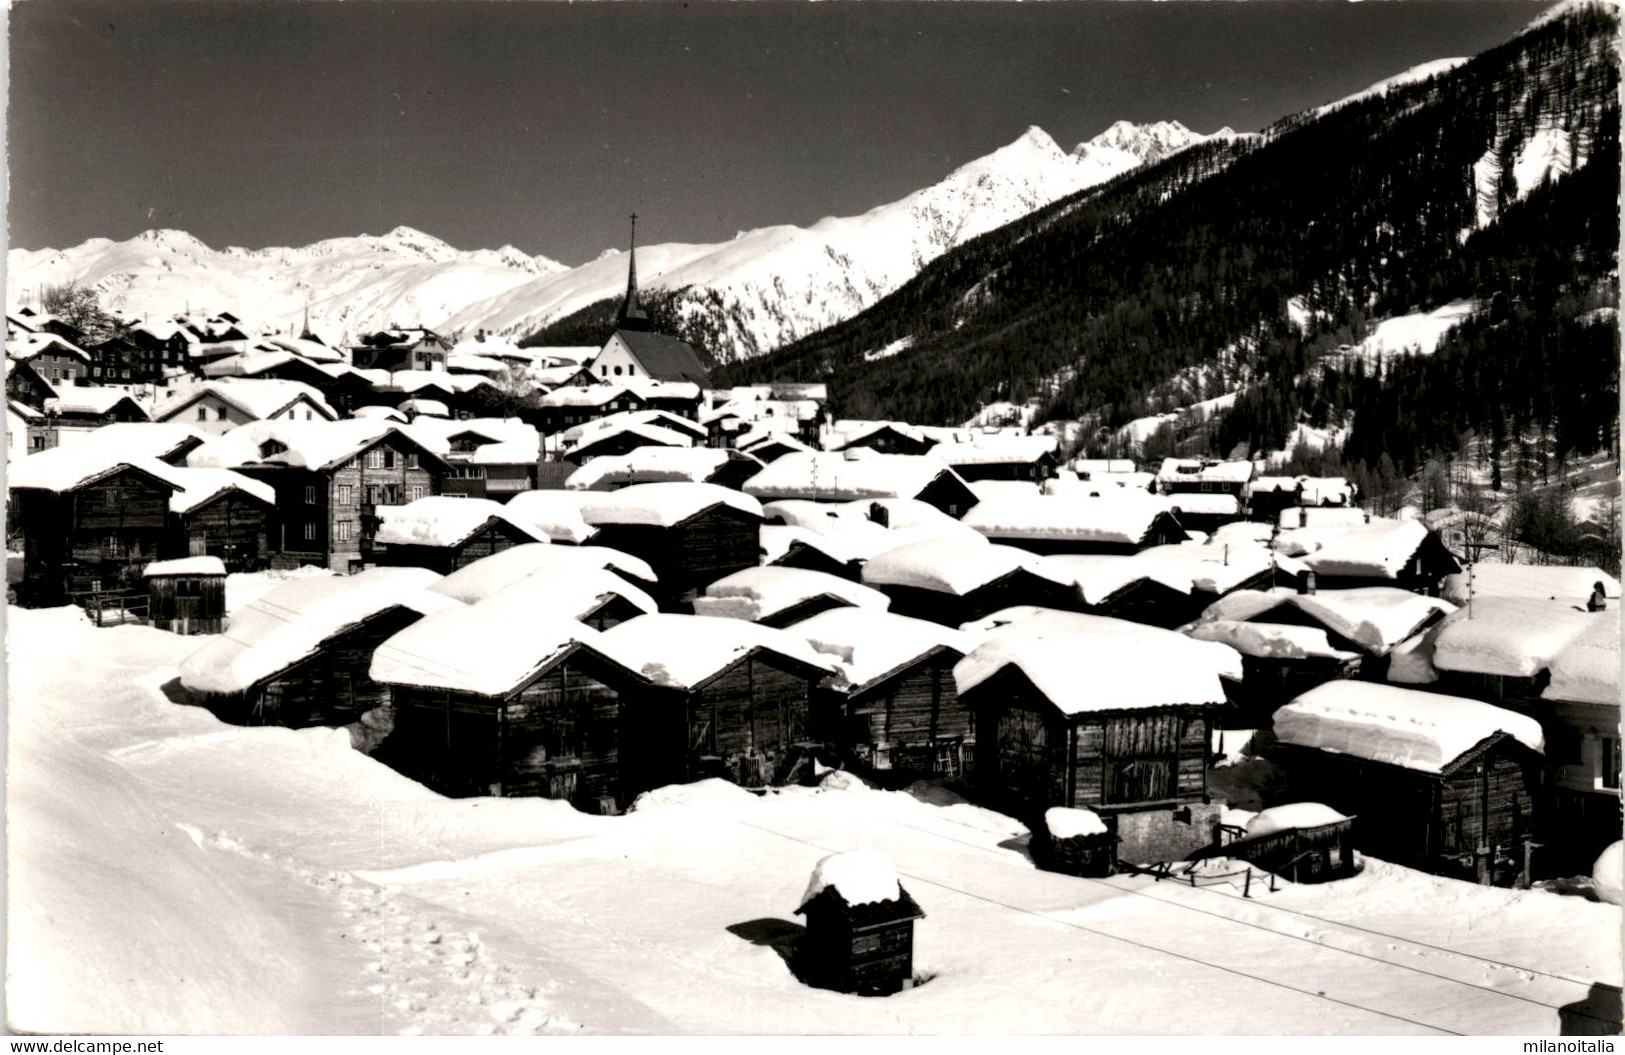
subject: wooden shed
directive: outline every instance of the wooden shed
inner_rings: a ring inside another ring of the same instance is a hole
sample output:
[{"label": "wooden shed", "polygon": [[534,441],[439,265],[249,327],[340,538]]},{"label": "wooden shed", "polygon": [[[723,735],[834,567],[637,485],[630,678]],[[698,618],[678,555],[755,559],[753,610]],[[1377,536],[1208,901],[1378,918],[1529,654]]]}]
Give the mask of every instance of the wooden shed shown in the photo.
[{"label": "wooden shed", "polygon": [[891,784],[926,776],[965,777],[974,769],[975,739],[971,711],[958,697],[951,669],[973,645],[972,636],[934,623],[877,610],[847,607],[830,610],[796,624],[791,630],[837,664],[838,673],[821,684],[814,700],[814,730],[820,740],[833,744],[850,766]]},{"label": "wooden shed", "polygon": [[1063,567],[1017,548],[968,540],[940,538],[906,544],[870,557],[862,572],[862,581],[892,597],[892,611],[955,627],[1012,605],[1033,605],[1065,609],[1080,607],[1075,576]]},{"label": "wooden shed", "polygon": [[1350,525],[1340,534],[1316,540],[1315,548],[1301,554],[1301,561],[1315,572],[1321,589],[1336,589],[1380,585],[1393,586],[1431,596],[1440,596],[1445,578],[1462,570],[1437,533],[1419,521],[1373,518],[1367,523]]},{"label": "wooden shed", "polygon": [[227,569],[218,557],[200,556],[150,563],[144,570],[149,595],[148,618],[154,628],[184,635],[221,633],[225,619],[225,584]]},{"label": "wooden shed", "polygon": [[[425,589],[440,577],[422,568],[372,569],[349,577],[328,576],[294,579],[274,589],[231,615],[229,636],[214,638],[179,663],[179,681],[188,694],[224,720],[247,725],[318,726],[352,726],[389,703],[388,692],[368,675],[374,648],[427,613],[461,604]],[[369,745],[387,729],[387,720],[376,714],[353,733],[358,742]]]},{"label": "wooden shed", "polygon": [[797,944],[795,963],[799,975],[810,985],[863,995],[884,996],[906,989],[913,984],[913,923],[926,915],[898,881],[892,864],[876,851],[857,851],[832,854],[819,861],[796,913],[807,918],[806,930]]},{"label": "wooden shed", "polygon": [[798,764],[810,771],[812,753],[818,746],[810,728],[810,702],[815,685],[834,670],[832,664],[790,633],[741,620],[664,614],[640,617],[620,624],[603,634],[603,650],[651,682],[625,699],[628,734],[623,744],[625,766],[647,788],[718,776],[749,787],[783,783],[799,775]]},{"label": "wooden shed", "polygon": [[764,524],[759,532],[762,565],[813,570],[854,581],[861,579],[861,562],[854,557],[839,540],[820,535],[801,527],[776,524]]},{"label": "wooden shed", "polygon": [[1537,806],[1542,793],[1543,737],[1536,720],[1479,701],[1362,682],[1336,681],[1314,688],[1275,713],[1274,729],[1292,800],[1321,802],[1344,814],[1360,814],[1356,846],[1385,860],[1485,883],[1510,884],[1523,869],[1526,841],[1541,834]]},{"label": "wooden shed", "polygon": [[1062,807],[1052,807],[1044,812],[1042,825],[1033,831],[1030,846],[1036,864],[1047,870],[1082,877],[1105,877],[1114,874],[1117,866],[1116,851],[1117,838],[1105,821],[1093,810]]},{"label": "wooden shed", "polygon": [[891,601],[884,593],[844,578],[824,572],[778,566],[765,566],[744,569],[717,580],[706,587],[704,595],[694,598],[694,614],[747,620],[771,627],[786,628],[830,609],[853,607],[884,611]]},{"label": "wooden shed", "polygon": [[623,717],[622,693],[646,682],[601,651],[602,634],[574,620],[537,611],[521,619],[511,607],[483,603],[441,611],[381,643],[372,659],[371,677],[393,689],[394,730],[377,757],[393,768],[447,796],[545,797],[564,800],[587,813],[619,813],[645,785],[625,769],[624,742],[631,731]]},{"label": "wooden shed", "polygon": [[447,575],[479,560],[515,546],[541,541],[538,535],[509,515],[503,505],[490,499],[430,495],[401,506],[377,506],[379,525],[374,540],[374,557],[380,565],[422,567]]},{"label": "wooden shed", "polygon": [[1017,624],[988,638],[953,668],[958,693],[975,716],[977,731],[976,781],[990,802],[1035,827],[1049,807],[1087,808],[1116,820],[1123,858],[1132,861],[1176,860],[1216,840],[1217,810],[1206,807],[1210,723],[1207,710],[1225,701],[1216,654],[1207,646],[1166,631],[1120,624],[1092,633],[1028,632]]},{"label": "wooden shed", "polygon": [[1357,870],[1354,849],[1353,827],[1355,818],[1340,813],[1321,803],[1299,802],[1271,807],[1256,814],[1248,823],[1241,838],[1228,844],[1225,851],[1229,856],[1242,858],[1261,869],[1283,877],[1295,883],[1319,883],[1352,876]]},{"label": "wooden shed", "polygon": [[642,483],[597,496],[582,507],[582,518],[598,529],[597,543],[640,557],[654,569],[658,579],[658,596],[664,607],[685,608],[708,584],[736,571],[759,564],[758,529],[763,519],[760,504],[743,493],[708,483]]}]

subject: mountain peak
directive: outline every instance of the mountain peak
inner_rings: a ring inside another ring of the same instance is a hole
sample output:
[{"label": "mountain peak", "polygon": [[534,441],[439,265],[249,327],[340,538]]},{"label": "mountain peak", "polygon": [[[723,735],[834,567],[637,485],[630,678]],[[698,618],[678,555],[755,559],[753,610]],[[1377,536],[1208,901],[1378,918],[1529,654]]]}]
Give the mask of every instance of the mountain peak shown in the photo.
[{"label": "mountain peak", "polygon": [[1103,149],[1117,151],[1133,156],[1146,164],[1154,163],[1182,149],[1203,141],[1209,137],[1193,131],[1177,120],[1137,123],[1119,119],[1092,139],[1078,145],[1073,152],[1073,156],[1084,157],[1099,153]]},{"label": "mountain peak", "polygon": [[148,243],[174,250],[197,251],[209,251],[209,247],[194,236],[187,232],[175,229],[155,228],[143,231],[131,240],[142,243]]}]

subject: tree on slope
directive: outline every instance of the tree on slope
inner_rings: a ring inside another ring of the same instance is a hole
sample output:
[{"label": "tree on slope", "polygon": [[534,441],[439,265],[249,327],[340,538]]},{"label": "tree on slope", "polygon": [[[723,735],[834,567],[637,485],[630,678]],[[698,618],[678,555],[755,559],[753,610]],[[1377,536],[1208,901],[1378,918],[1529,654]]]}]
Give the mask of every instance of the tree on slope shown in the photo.
[{"label": "tree on slope", "polygon": [[64,284],[45,286],[42,292],[41,305],[44,312],[57,316],[80,332],[86,343],[97,344],[112,338],[120,332],[121,325],[101,307],[97,290],[70,281]]}]

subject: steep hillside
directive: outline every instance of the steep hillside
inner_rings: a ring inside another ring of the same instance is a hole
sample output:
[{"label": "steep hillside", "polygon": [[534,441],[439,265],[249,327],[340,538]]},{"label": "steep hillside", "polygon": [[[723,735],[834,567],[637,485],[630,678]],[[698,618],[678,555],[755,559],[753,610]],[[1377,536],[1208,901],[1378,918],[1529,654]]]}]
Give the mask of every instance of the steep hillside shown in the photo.
[{"label": "steep hillside", "polygon": [[[1587,310],[1616,283],[1618,157],[1618,20],[1611,7],[1576,6],[1470,61],[1432,64],[1333,105],[1283,120],[1258,141],[1209,142],[1056,204],[957,249],[862,315],[727,373],[736,382],[776,377],[827,380],[841,414],[946,423],[965,420],[985,401],[1040,399],[1047,414],[1110,428],[1143,414],[1161,386],[1181,378],[1203,379],[1197,399],[1236,390],[1239,376],[1264,394],[1287,388],[1320,342],[1358,339],[1372,320],[1500,295],[1523,310]],[[1284,395],[1278,415],[1290,429],[1294,409]]]}]

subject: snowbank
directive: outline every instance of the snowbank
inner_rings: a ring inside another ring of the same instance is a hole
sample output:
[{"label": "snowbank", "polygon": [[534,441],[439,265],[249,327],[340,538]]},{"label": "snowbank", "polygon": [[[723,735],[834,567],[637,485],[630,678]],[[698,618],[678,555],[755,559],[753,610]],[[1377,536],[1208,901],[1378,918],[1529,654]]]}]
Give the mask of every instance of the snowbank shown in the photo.
[{"label": "snowbank", "polygon": [[1625,886],[1625,840],[1611,844],[1599,857],[1592,868],[1593,890],[1602,901],[1616,905],[1622,904],[1622,886]]},{"label": "snowbank", "polygon": [[1247,838],[1259,837],[1285,830],[1314,827],[1345,821],[1349,818],[1321,803],[1301,802],[1271,807],[1260,812],[1248,819],[1245,825]]},{"label": "snowbank", "polygon": [[1280,742],[1327,751],[1437,774],[1482,740],[1504,731],[1539,753],[1544,750],[1543,735],[1536,720],[1480,701],[1363,682],[1333,681],[1314,688],[1274,713],[1275,734]]},{"label": "snowbank", "polygon": [[851,905],[893,901],[902,895],[895,868],[884,854],[871,850],[857,850],[832,854],[823,858],[817,863],[801,901],[801,909],[826,889],[831,889]]},{"label": "snowbank", "polygon": [[695,614],[747,620],[757,622],[811,599],[827,594],[850,606],[885,610],[891,600],[882,592],[827,573],[804,569],[769,566],[743,569],[706,586],[705,595],[694,600]]}]

